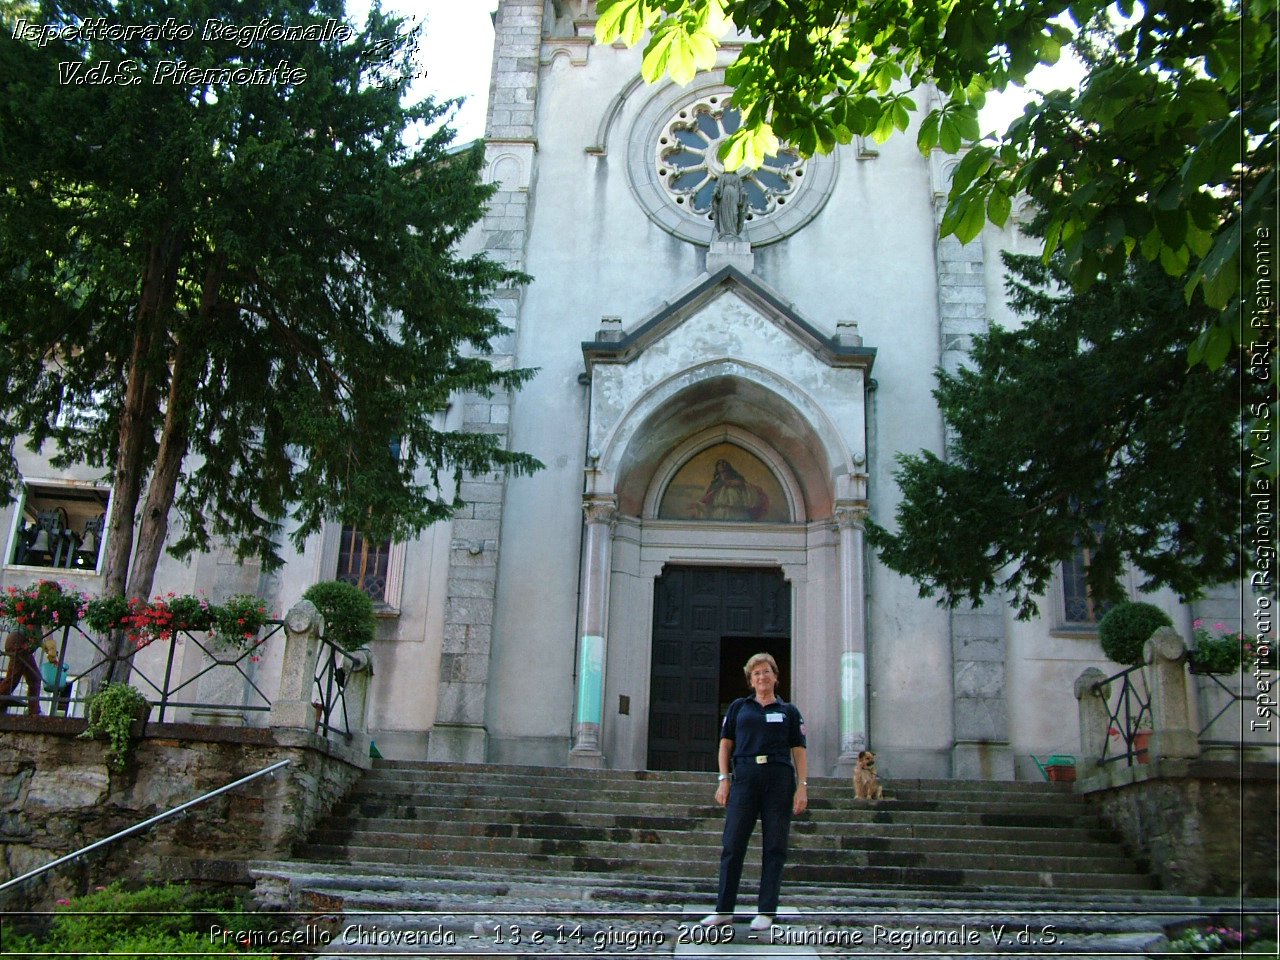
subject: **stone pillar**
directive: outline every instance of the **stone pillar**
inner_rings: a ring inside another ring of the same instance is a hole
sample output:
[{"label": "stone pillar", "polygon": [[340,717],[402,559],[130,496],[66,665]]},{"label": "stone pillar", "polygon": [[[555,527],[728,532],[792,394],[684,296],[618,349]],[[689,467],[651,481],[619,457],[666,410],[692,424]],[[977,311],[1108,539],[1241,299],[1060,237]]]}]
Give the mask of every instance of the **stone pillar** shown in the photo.
[{"label": "stone pillar", "polygon": [[587,496],[583,504],[586,525],[579,612],[580,635],[578,645],[575,727],[575,740],[569,756],[569,765],[575,767],[602,768],[605,762],[601,747],[608,610],[608,590],[610,574],[612,535],[617,513],[615,497],[610,496]]},{"label": "stone pillar", "polygon": [[[501,526],[506,477],[501,473],[464,475],[459,494],[464,503],[454,517],[440,672],[437,716],[428,741],[428,759],[479,762],[487,759],[486,703],[489,664],[493,639]],[[495,43],[486,137],[486,178],[499,187],[489,202],[480,227],[485,254],[514,270],[524,270],[533,163],[536,150],[535,111],[543,14],[543,0],[502,0],[495,16]],[[496,435],[504,446],[508,445],[510,412],[515,397],[499,392],[489,396],[475,394],[460,396],[463,431]],[[517,366],[514,335],[522,304],[522,288],[497,290],[492,298],[502,323],[513,332],[493,339],[490,363],[508,368]]]},{"label": "stone pillar", "polygon": [[[1005,618],[996,608],[1002,598],[992,597],[982,609],[963,604],[951,612],[953,687],[953,721],[952,776],[964,779],[1014,780],[1013,754],[1008,741],[1008,723]],[[989,327],[985,280],[984,250],[981,236],[963,245],[953,235],[936,241],[940,366],[949,373],[957,373],[968,361],[974,336],[985,333]],[[941,223],[953,171],[959,160],[935,150],[931,158],[936,221]],[[949,431],[944,441],[950,446]]]},{"label": "stone pillar", "polygon": [[1095,667],[1090,667],[1081,673],[1074,685],[1074,692],[1078,702],[1080,753],[1077,763],[1081,775],[1086,776],[1097,771],[1101,765],[1100,761],[1109,735],[1109,708],[1110,684],[1105,683],[1107,676],[1103,671]]},{"label": "stone pillar", "polygon": [[341,660],[345,675],[344,695],[351,747],[360,757],[368,757],[370,750],[370,740],[367,717],[368,695],[373,675],[373,656],[370,647],[362,647],[356,650],[344,653]]},{"label": "stone pillar", "polygon": [[846,764],[852,767],[859,752],[867,747],[866,647],[864,526],[868,513],[866,502],[848,503],[837,503],[834,516],[838,533],[841,605],[841,656],[840,753],[838,763],[842,770]]},{"label": "stone pillar", "polygon": [[1154,632],[1144,646],[1144,660],[1148,664],[1153,732],[1150,747],[1151,759],[1153,763],[1165,758],[1198,758],[1200,751],[1198,733],[1193,727],[1188,694],[1188,672],[1185,665],[1186,646],[1181,636],[1172,627],[1162,627]]},{"label": "stone pillar", "polygon": [[312,691],[319,648],[322,619],[317,609],[310,601],[302,599],[290,609],[284,619],[285,647],[281,670],[279,690],[270,710],[270,726],[313,730],[315,721],[315,712],[312,706]]}]

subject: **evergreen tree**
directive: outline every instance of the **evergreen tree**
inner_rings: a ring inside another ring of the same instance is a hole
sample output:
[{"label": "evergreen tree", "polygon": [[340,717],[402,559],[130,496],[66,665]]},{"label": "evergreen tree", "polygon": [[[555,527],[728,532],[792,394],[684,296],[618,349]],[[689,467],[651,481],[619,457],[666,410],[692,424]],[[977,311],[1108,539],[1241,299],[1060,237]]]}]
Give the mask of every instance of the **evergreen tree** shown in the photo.
[{"label": "evergreen tree", "polygon": [[[499,368],[486,359],[492,338],[504,332],[488,294],[524,278],[481,256],[459,257],[458,242],[479,217],[492,189],[480,183],[481,150],[450,151],[449,103],[406,103],[406,89],[415,72],[416,32],[374,8],[363,30],[348,24],[340,0],[48,0],[35,7],[7,4],[0,15],[0,407],[0,481],[11,495],[19,479],[14,444],[53,445],[58,467],[80,462],[105,469],[113,484],[103,592],[147,596],[174,507],[182,527],[172,551],[181,556],[222,537],[271,568],[287,525],[298,546],[327,520],[355,526],[371,539],[411,536],[458,506],[441,489],[466,472],[536,469],[533,457],[503,449],[495,436],[438,430],[435,416],[456,392],[516,389],[531,372]],[[309,27],[308,40],[281,32]]]},{"label": "evergreen tree", "polygon": [[1232,359],[1214,371],[1204,364],[1188,367],[1185,343],[1213,315],[1207,306],[1188,306],[1179,285],[1156,266],[1138,261],[1122,279],[1100,282],[1087,292],[1066,294],[1061,261],[1006,255],[1012,306],[1028,320],[1020,330],[996,329],[974,340],[971,366],[954,374],[939,371],[935,395],[950,436],[946,460],[929,451],[900,456],[895,476],[902,492],[895,533],[872,523],[868,538],[888,566],[918,582],[922,597],[938,594],[948,607],[1002,593],[1023,619],[1033,616],[1060,563],[1081,548],[1089,551],[1088,586],[1097,600],[1121,600],[1120,575],[1129,565],[1146,576],[1141,588],[1170,587],[1186,599],[1238,575],[1240,558],[1238,360]]}]

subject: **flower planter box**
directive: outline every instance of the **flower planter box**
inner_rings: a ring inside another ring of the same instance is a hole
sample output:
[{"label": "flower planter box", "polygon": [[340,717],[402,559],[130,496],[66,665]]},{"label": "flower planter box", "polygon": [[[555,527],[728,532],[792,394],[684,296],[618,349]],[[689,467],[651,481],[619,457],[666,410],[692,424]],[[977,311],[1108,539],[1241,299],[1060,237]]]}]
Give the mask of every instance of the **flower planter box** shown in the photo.
[{"label": "flower planter box", "polygon": [[1062,764],[1052,764],[1045,767],[1046,773],[1050,782],[1074,782],[1077,778],[1077,772],[1074,764],[1070,765]]}]

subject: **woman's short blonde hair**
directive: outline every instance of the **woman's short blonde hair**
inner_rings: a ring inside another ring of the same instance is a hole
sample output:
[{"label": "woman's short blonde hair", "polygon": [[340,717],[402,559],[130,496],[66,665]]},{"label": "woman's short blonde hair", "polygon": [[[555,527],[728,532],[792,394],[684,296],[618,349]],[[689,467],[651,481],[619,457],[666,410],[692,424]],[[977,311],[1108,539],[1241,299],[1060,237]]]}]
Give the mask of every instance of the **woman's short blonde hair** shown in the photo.
[{"label": "woman's short blonde hair", "polygon": [[744,667],[744,674],[750,684],[750,675],[754,668],[762,663],[767,663],[772,669],[776,677],[780,676],[777,663],[773,656],[767,653],[758,653],[749,658]]}]

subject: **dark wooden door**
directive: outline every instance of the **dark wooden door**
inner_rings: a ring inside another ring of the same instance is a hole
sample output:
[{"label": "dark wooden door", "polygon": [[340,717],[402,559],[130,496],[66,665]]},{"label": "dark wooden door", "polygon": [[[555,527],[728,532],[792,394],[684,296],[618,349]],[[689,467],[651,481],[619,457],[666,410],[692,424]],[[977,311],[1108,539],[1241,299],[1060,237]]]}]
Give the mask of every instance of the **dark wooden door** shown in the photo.
[{"label": "dark wooden door", "polygon": [[780,570],[761,568],[667,566],[655,583],[654,630],[652,648],[648,751],[648,769],[715,771],[723,703],[747,693],[740,663],[727,664],[721,652],[751,646],[774,654],[782,668],[785,654],[789,652],[790,592]]}]

